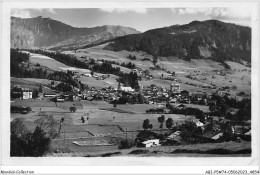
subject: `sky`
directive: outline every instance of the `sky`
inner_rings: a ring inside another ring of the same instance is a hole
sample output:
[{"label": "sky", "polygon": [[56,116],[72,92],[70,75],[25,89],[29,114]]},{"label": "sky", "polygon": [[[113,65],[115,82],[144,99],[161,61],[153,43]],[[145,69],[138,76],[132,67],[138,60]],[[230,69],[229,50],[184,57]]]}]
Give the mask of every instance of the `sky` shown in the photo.
[{"label": "sky", "polygon": [[178,24],[186,24],[195,20],[202,21],[212,19],[220,20],[224,22],[234,23],[245,26],[251,26],[251,13],[249,8],[242,6],[238,8],[217,7],[189,8],[92,8],[64,9],[52,8],[16,9],[11,9],[11,16],[19,17],[24,18],[31,18],[40,16],[44,17],[48,17],[62,22],[75,27],[93,27],[105,25],[118,25],[130,27],[134,28],[142,32],[152,29],[157,28],[165,27]]}]

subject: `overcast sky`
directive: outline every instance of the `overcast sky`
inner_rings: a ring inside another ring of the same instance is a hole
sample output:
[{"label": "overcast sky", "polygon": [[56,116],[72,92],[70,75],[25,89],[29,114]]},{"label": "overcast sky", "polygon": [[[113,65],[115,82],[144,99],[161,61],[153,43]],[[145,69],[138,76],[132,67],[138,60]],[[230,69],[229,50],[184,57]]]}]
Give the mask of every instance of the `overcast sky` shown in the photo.
[{"label": "overcast sky", "polygon": [[250,9],[241,6],[240,8],[134,8],[130,9],[124,8],[96,8],[74,9],[12,9],[10,15],[23,18],[30,18],[40,16],[45,17],[49,17],[53,19],[57,20],[75,27],[92,27],[106,25],[120,25],[134,28],[142,32],[151,29],[164,27],[177,24],[186,24],[192,21],[196,20],[201,21],[211,19],[215,19],[220,20],[225,22],[229,22],[246,26],[250,26],[251,20]]}]

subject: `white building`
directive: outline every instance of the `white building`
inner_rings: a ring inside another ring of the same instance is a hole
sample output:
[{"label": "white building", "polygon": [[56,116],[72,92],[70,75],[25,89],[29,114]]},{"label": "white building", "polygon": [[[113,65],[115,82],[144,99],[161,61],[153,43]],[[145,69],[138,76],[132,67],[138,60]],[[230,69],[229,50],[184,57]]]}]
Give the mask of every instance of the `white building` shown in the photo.
[{"label": "white building", "polygon": [[203,123],[198,120],[198,121],[195,122],[196,126],[199,127],[203,127],[205,125]]},{"label": "white building", "polygon": [[181,131],[177,131],[173,133],[166,138],[170,140],[171,140],[177,137],[181,134]]},{"label": "white building", "polygon": [[130,87],[121,87],[121,90],[127,92],[135,92],[133,91],[135,90]]},{"label": "white building", "polygon": [[143,147],[151,147],[156,146],[160,146],[159,141],[159,139],[154,139],[152,140],[148,140],[141,143],[145,146]]},{"label": "white building", "polygon": [[92,77],[91,73],[87,73],[83,74],[84,76],[88,77]]},{"label": "white building", "polygon": [[23,93],[23,97],[21,98],[26,99],[31,99],[32,97],[32,91],[30,90],[24,90]]}]

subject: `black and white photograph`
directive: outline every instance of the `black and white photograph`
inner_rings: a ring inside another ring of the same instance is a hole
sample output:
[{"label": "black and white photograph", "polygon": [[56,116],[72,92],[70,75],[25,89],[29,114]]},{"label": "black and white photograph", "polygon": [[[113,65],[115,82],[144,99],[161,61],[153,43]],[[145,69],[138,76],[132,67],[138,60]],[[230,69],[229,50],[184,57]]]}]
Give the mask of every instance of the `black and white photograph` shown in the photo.
[{"label": "black and white photograph", "polygon": [[[17,6],[10,4],[8,20],[5,13],[2,30],[10,33],[4,50],[10,58],[2,57],[2,63],[10,73],[2,72],[2,76],[8,84],[2,85],[2,93],[9,98],[2,99],[2,116],[8,118],[2,122],[9,130],[2,132],[9,144],[6,154],[10,159],[20,159],[35,158],[39,159],[68,158],[91,161],[96,158],[107,160],[110,158],[128,160],[134,159],[157,160],[166,159],[176,163],[181,158],[209,161],[213,158],[228,159],[228,158],[248,160],[259,152],[259,108],[259,62],[259,39],[259,33],[253,26],[259,26],[259,18],[255,18],[258,11],[249,3],[239,3],[211,6],[193,6],[187,5],[177,6],[173,1],[169,6],[153,5],[149,2],[139,5],[106,6],[100,2],[100,6],[63,6],[61,1],[52,7],[43,2],[43,6]],[[5,31],[4,22],[10,27]],[[258,156],[253,163],[259,163]],[[2,141],[2,149],[7,144]]]}]

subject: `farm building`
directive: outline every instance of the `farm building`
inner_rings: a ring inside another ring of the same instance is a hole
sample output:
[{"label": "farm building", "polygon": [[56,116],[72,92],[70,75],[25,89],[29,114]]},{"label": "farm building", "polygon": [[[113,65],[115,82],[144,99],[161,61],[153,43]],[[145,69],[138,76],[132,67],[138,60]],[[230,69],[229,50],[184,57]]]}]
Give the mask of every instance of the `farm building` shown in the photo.
[{"label": "farm building", "polygon": [[15,98],[26,99],[31,99],[32,97],[32,90],[28,89],[26,89],[19,87],[15,87],[11,89],[11,98]]},{"label": "farm building", "polygon": [[215,135],[210,139],[217,140],[224,135],[222,134],[224,133],[219,133]]},{"label": "farm building", "polygon": [[26,99],[31,99],[32,97],[32,90],[27,89],[23,89],[23,97],[21,98]]},{"label": "farm building", "polygon": [[119,86],[121,87],[117,90],[120,90],[126,92],[135,92],[133,91],[135,90],[130,87],[125,87]]},{"label": "farm building", "polygon": [[56,86],[61,82],[57,81],[51,81],[51,86],[55,87]]},{"label": "farm building", "polygon": [[216,92],[217,94],[218,95],[224,97],[222,96],[229,95],[229,92],[225,91],[222,91],[220,90]]},{"label": "farm building", "polygon": [[160,146],[159,141],[159,139],[152,139],[154,140],[149,140],[142,142],[143,146],[143,147],[147,147]]},{"label": "farm building", "polygon": [[84,73],[86,74],[82,74],[82,76],[91,77],[92,77],[91,73]]},{"label": "farm building", "polygon": [[171,84],[170,89],[173,93],[180,93],[180,84]]},{"label": "farm building", "polygon": [[56,94],[54,93],[44,93],[43,96],[46,97],[56,97]]},{"label": "farm building", "polygon": [[201,87],[204,88],[211,88],[211,86],[207,84],[205,84]]},{"label": "farm building", "polygon": [[166,138],[170,140],[171,140],[179,136],[180,136],[181,131],[177,131],[173,133]]},{"label": "farm building", "polygon": [[173,133],[166,138],[166,142],[172,144],[181,143],[181,139],[182,140],[180,135],[181,133],[181,131],[177,131]]}]

